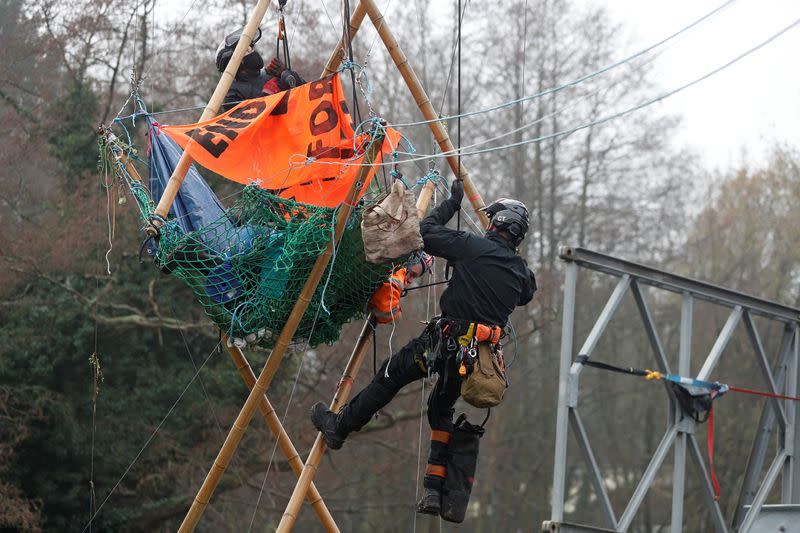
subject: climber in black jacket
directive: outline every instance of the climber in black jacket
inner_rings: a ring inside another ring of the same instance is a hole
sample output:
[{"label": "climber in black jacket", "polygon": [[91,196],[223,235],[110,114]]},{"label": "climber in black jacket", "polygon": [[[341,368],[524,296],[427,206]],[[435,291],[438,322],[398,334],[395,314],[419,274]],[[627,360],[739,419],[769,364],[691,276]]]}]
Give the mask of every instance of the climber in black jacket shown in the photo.
[{"label": "climber in black jacket", "polygon": [[517,200],[501,199],[484,208],[491,222],[484,237],[448,228],[444,226],[459,209],[463,195],[463,186],[460,180],[454,180],[451,190],[451,196],[432,211],[423,221],[420,227],[426,253],[446,259],[454,269],[448,287],[440,298],[441,317],[431,322],[423,333],[385,361],[370,384],[352,399],[337,415],[320,402],[312,406],[311,419],[330,449],[339,449],[349,433],[360,429],[406,385],[435,371],[439,378],[428,399],[428,417],[432,432],[430,452],[424,480],[425,493],[418,506],[418,513],[439,514],[441,492],[446,475],[447,449],[453,429],[454,404],[460,395],[461,381],[455,356],[459,348],[454,339],[466,334],[470,324],[504,328],[514,307],[525,305],[532,299],[536,286],[534,275],[516,251],[528,230],[528,210]]}]

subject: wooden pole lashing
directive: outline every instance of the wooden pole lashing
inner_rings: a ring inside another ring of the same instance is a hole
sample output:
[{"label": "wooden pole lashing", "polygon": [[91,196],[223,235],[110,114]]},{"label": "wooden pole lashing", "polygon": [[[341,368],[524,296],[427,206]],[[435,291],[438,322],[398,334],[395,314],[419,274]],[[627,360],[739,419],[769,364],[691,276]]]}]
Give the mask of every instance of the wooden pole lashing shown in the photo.
[{"label": "wooden pole lashing", "polygon": [[[277,529],[275,533],[286,533],[293,528],[300,511],[304,497],[312,483],[325,450],[325,446],[321,433],[318,433],[314,443]],[[347,403],[355,379],[361,366],[371,338],[370,334],[375,326],[374,318],[371,313],[364,325],[341,378],[338,384],[336,392],[330,406],[331,411],[337,412]],[[433,181],[427,181],[424,186],[417,201],[417,208],[419,219],[423,218],[432,197],[434,186]]]},{"label": "wooden pole lashing", "polygon": [[228,465],[252,418],[259,403],[271,383],[278,368],[332,256],[334,243],[339,241],[347,221],[352,211],[361,188],[372,169],[371,165],[383,144],[383,134],[379,133],[373,140],[364,159],[364,164],[360,169],[349,190],[345,200],[338,211],[335,223],[333,240],[317,259],[307,280],[283,328],[267,361],[234,423],[224,443],[180,527],[179,532],[193,531]]},{"label": "wooden pole lashing", "polygon": [[[216,115],[234,79],[242,59],[250,46],[253,38],[270,4],[270,0],[259,0],[251,15],[249,20],[243,31],[235,48],[232,56],[198,122],[206,121]],[[166,218],[188,170],[193,161],[188,152],[188,146],[194,141],[190,139],[189,144],[185,149],[168,182],[154,213],[162,219]],[[158,219],[152,219],[146,228],[147,234],[156,237],[160,228],[160,223]]]},{"label": "wooden pole lashing", "polygon": [[[331,75],[336,71],[346,55],[347,36],[343,35],[331,54],[320,77],[321,78]],[[362,3],[359,3],[356,8],[352,13],[349,25],[349,32],[351,41],[354,38],[360,27],[366,14],[366,9]]]}]

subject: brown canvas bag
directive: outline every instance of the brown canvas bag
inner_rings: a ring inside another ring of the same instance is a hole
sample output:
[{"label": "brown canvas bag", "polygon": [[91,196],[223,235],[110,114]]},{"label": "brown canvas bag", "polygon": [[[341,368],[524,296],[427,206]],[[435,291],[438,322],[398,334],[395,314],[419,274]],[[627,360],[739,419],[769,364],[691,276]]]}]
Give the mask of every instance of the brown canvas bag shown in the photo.
[{"label": "brown canvas bag", "polygon": [[381,264],[406,255],[423,247],[423,242],[420,232],[414,194],[411,190],[407,190],[400,180],[396,180],[387,196],[377,204],[367,208],[362,217],[361,228],[366,260],[374,264]]},{"label": "brown canvas bag", "polygon": [[493,352],[491,343],[483,342],[478,344],[478,356],[474,364],[473,371],[462,381],[461,394],[464,400],[475,407],[482,408],[494,407],[502,402],[506,386],[506,380],[497,358]]}]

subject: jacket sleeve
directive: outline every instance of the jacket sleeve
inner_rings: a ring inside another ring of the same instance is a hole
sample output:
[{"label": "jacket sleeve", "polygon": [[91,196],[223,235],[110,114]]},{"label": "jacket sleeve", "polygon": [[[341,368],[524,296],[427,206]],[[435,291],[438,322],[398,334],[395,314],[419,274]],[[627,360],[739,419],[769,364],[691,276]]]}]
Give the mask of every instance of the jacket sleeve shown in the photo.
[{"label": "jacket sleeve", "polygon": [[523,306],[527,304],[532,300],[533,296],[537,289],[536,279],[533,272],[525,265],[526,276],[524,285],[523,290],[519,298],[518,306]]},{"label": "jacket sleeve", "polygon": [[223,111],[228,111],[244,99],[239,91],[232,88],[228,90],[221,107]]},{"label": "jacket sleeve", "polygon": [[471,248],[470,243],[474,237],[465,232],[451,229],[445,226],[459,208],[458,204],[449,199],[444,201],[438,206],[421,222],[420,229],[424,244],[424,250],[429,254],[443,258],[449,261],[461,259],[468,256]]}]

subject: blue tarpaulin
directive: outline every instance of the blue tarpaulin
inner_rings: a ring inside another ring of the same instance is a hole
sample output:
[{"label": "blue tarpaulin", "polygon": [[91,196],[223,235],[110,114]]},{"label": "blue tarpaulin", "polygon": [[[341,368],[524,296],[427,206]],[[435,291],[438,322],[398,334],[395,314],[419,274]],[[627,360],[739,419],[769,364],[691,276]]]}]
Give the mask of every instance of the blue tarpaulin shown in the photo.
[{"label": "blue tarpaulin", "polygon": [[[210,223],[220,220],[224,214],[224,208],[217,197],[193,164],[189,169],[170,211],[170,215],[175,217],[182,230],[186,233],[197,230]],[[150,140],[149,169],[151,197],[155,202],[159,201],[167,183],[183,152],[181,148],[167,136],[159,132],[151,117],[147,117],[148,133]]]}]

